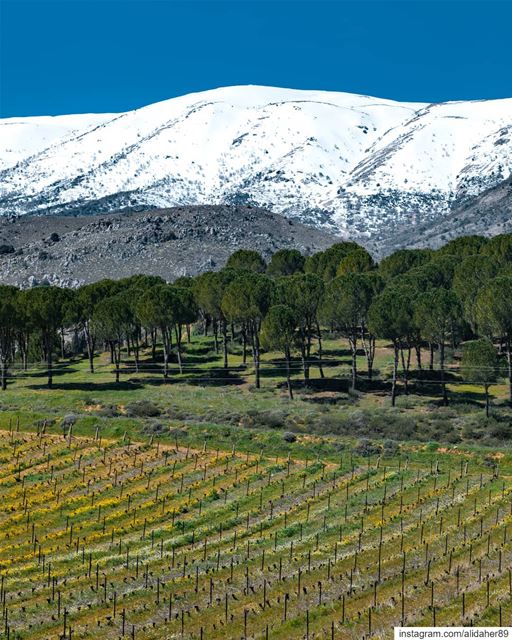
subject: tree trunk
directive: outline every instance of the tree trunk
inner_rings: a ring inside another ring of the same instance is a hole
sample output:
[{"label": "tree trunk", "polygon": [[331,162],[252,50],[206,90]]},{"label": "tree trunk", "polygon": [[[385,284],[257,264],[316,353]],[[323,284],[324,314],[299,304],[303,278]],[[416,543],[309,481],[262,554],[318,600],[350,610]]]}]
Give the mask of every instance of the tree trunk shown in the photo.
[{"label": "tree trunk", "polygon": [[118,344],[113,346],[114,361],[115,369],[115,379],[116,383],[120,383],[120,373],[121,351],[121,342],[118,342]]},{"label": "tree trunk", "polygon": [[323,355],[322,340],[320,327],[318,321],[316,327],[317,332],[318,348],[318,364],[320,376],[323,380],[324,376],[325,378],[324,374],[322,361]]},{"label": "tree trunk", "polygon": [[152,358],[153,363],[156,359],[156,349],[157,337],[157,333],[156,329],[152,329],[151,332],[151,340]]},{"label": "tree trunk", "polygon": [[356,390],[357,368],[357,335],[354,330],[349,338],[349,342],[351,350],[352,355],[351,374],[351,390],[354,391]]},{"label": "tree trunk", "polygon": [[218,344],[218,324],[216,320],[214,320],[213,323],[214,344],[215,353],[218,354],[219,349]]},{"label": "tree trunk", "polygon": [[224,369],[228,369],[228,346],[227,325],[227,321],[223,318],[222,323],[223,346],[223,365]]},{"label": "tree trunk", "polygon": [[164,379],[168,379],[169,369],[168,371],[169,359],[169,342],[167,330],[164,326],[161,329],[163,348],[163,362],[164,364],[163,369],[163,373]]},{"label": "tree trunk", "polygon": [[49,389],[52,389],[53,385],[53,371],[52,352],[51,345],[47,345],[46,349],[47,351],[47,370],[48,374],[47,385]]},{"label": "tree trunk", "polygon": [[184,373],[183,372],[183,368],[181,354],[181,335],[182,329],[181,325],[177,325],[175,328],[176,341],[177,345],[177,355],[180,374]]},{"label": "tree trunk", "polygon": [[290,350],[287,348],[285,352],[286,368],[287,384],[289,399],[293,401],[293,393],[291,384],[290,371]]},{"label": "tree trunk", "polygon": [[484,384],[485,394],[485,407],[486,417],[488,418],[490,414],[490,405],[489,390],[489,386],[487,383],[485,386]]},{"label": "tree trunk", "polygon": [[65,330],[63,326],[62,326],[60,331],[60,335],[61,341],[60,339],[61,345],[61,358],[64,359],[65,357]]},{"label": "tree trunk", "polygon": [[309,381],[309,369],[307,363],[307,354],[306,350],[305,337],[301,331],[301,344],[300,342],[301,359],[303,372],[304,384],[305,387],[308,387]]},{"label": "tree trunk", "polygon": [[512,360],[511,347],[511,343],[509,338],[507,338],[506,345],[507,366],[508,376],[509,400],[509,405],[512,405]]},{"label": "tree trunk", "polygon": [[243,364],[246,365],[247,361],[247,335],[245,327],[242,330],[243,351]]},{"label": "tree trunk", "polygon": [[23,372],[24,371],[28,371],[28,338],[27,340],[23,346],[22,351]]},{"label": "tree trunk", "polygon": [[421,370],[422,368],[421,346],[420,344],[416,344],[415,347],[416,357],[418,369]]},{"label": "tree trunk", "polygon": [[1,388],[4,392],[7,388],[7,363],[6,361],[3,357],[0,363],[1,371],[0,375],[1,377]]},{"label": "tree trunk", "polygon": [[405,394],[408,395],[409,390],[408,383],[408,374],[410,355],[410,347],[409,349],[408,360],[406,364],[404,353],[404,349],[400,346],[400,352],[402,364],[404,387]]},{"label": "tree trunk", "polygon": [[191,328],[190,324],[187,324],[186,326],[187,344],[190,344],[191,342]]},{"label": "tree trunk", "polygon": [[92,337],[90,331],[88,324],[86,322],[84,329],[86,340],[88,359],[89,363],[89,367],[90,373],[94,373],[94,352],[95,342]]},{"label": "tree trunk", "polygon": [[393,367],[392,390],[392,406],[394,407],[396,403],[396,393],[397,377],[399,358],[399,349],[398,344],[394,343],[394,360]]},{"label": "tree trunk", "polygon": [[138,373],[139,371],[139,359],[140,349],[139,338],[137,334],[134,339],[134,346],[133,348],[134,352],[135,372]]},{"label": "tree trunk", "polygon": [[429,370],[433,370],[434,368],[434,343],[430,341],[429,346],[430,353],[429,358]]},{"label": "tree trunk", "polygon": [[444,365],[445,357],[445,350],[444,339],[439,343],[440,365],[440,370],[442,389],[443,403],[444,407],[448,405],[448,400],[446,384],[445,377]]},{"label": "tree trunk", "polygon": [[311,355],[312,331],[311,327],[308,326],[306,330],[306,364],[307,378],[309,382],[310,377]]},{"label": "tree trunk", "polygon": [[252,330],[253,355],[253,359],[255,370],[255,385],[258,390],[260,387],[260,367],[259,356],[260,358],[259,349],[259,339],[257,330]]},{"label": "tree trunk", "polygon": [[364,326],[362,327],[361,336],[362,342],[367,362],[367,372],[368,380],[372,382],[373,374],[373,364],[375,356],[376,341],[374,336],[369,333],[367,338]]}]

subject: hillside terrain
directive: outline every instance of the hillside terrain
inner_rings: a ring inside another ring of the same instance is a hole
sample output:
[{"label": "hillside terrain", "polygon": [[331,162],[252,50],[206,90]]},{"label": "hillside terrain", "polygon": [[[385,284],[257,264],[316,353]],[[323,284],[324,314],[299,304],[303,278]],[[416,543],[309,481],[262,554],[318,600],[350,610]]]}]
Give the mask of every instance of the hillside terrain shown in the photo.
[{"label": "hillside terrain", "polygon": [[443,219],[434,223],[420,224],[414,227],[403,228],[391,237],[385,237],[382,242],[373,243],[374,247],[382,254],[390,253],[394,250],[402,248],[425,247],[438,248],[453,239],[462,235],[478,235],[493,236],[512,232],[512,179],[508,178],[497,186],[489,188],[475,198],[469,203],[455,209]]},{"label": "hillside terrain", "polygon": [[140,212],[133,211],[92,217],[88,216],[24,216],[16,219],[0,217],[0,268],[3,282],[25,286],[43,283],[75,286],[109,277],[119,278],[142,272],[161,276],[170,281],[182,275],[194,275],[202,271],[219,269],[236,249],[249,247],[262,253],[267,258],[281,248],[296,248],[306,254],[325,249],[339,239],[325,230],[313,228],[261,209],[244,206],[204,206],[200,207],[186,207]]},{"label": "hillside terrain", "polygon": [[[512,99],[453,102],[435,104],[407,103],[344,93],[243,86],[222,88],[179,97],[121,114],[62,116],[51,118],[9,118],[0,121],[0,214],[80,214],[207,204],[252,204],[372,245],[378,253],[393,244],[397,236],[410,245],[420,241],[420,232],[450,220],[452,212],[458,212],[477,232],[485,233],[496,204],[480,197],[509,179],[512,156]],[[500,219],[510,220],[510,204],[500,209]]]}]

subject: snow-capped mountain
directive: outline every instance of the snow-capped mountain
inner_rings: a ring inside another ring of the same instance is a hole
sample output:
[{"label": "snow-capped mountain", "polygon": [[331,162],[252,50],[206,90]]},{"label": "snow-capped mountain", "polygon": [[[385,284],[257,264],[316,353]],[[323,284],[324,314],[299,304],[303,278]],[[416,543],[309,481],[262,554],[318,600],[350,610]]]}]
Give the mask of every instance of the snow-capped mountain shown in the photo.
[{"label": "snow-capped mountain", "polygon": [[446,216],[451,210],[510,177],[512,162],[512,99],[431,104],[405,103],[353,94],[319,91],[304,91],[253,86],[241,86],[216,89],[172,99],[120,114],[0,119],[0,214],[103,212],[114,210],[196,204],[253,204],[354,237],[374,237],[405,225],[412,225]]}]

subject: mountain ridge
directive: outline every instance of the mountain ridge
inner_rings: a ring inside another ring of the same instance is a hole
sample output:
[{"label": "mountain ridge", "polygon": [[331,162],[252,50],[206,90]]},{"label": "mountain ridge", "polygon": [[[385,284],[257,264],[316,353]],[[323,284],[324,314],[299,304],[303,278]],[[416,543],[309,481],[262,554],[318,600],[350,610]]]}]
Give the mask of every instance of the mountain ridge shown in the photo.
[{"label": "mountain ridge", "polygon": [[509,177],[512,164],[512,98],[434,103],[399,102],[356,94],[241,85],[209,90],[166,100],[120,114],[100,114],[0,120],[0,211],[2,215],[108,213],[113,211],[207,204],[248,205],[265,208],[319,228],[323,227],[340,236],[379,244],[414,226],[436,225]]}]

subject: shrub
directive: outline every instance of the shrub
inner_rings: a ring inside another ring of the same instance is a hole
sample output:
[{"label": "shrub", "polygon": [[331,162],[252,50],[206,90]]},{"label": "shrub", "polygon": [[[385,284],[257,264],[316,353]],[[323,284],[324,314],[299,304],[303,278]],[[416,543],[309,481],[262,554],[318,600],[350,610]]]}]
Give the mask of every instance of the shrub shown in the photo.
[{"label": "shrub", "polygon": [[509,440],[512,436],[512,427],[511,423],[507,422],[496,422],[490,425],[489,434],[492,438],[495,438],[499,440]]},{"label": "shrub", "polygon": [[297,438],[297,437],[294,433],[290,432],[285,432],[283,435],[283,440],[288,443],[292,443],[296,442]]},{"label": "shrub", "polygon": [[74,414],[68,414],[66,415],[65,415],[62,421],[62,427],[69,427],[73,426],[76,422],[78,417]]},{"label": "shrub", "polygon": [[143,430],[145,434],[154,435],[159,435],[164,433],[167,429],[166,425],[158,421],[153,421],[147,424],[146,424]]},{"label": "shrub", "polygon": [[127,405],[126,410],[126,414],[131,417],[157,417],[161,415],[161,412],[159,408],[151,402],[147,400],[141,400]]},{"label": "shrub", "polygon": [[380,454],[382,450],[381,446],[374,443],[367,438],[363,438],[359,440],[354,448],[354,454],[364,457],[368,457]]},{"label": "shrub", "polygon": [[115,417],[119,416],[119,413],[117,405],[104,405],[99,409],[97,413],[101,416],[104,417]]},{"label": "shrub", "polygon": [[399,452],[400,448],[399,444],[396,441],[392,440],[387,440],[384,442],[383,451],[385,456],[389,456],[390,457],[394,456]]}]

